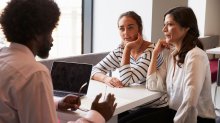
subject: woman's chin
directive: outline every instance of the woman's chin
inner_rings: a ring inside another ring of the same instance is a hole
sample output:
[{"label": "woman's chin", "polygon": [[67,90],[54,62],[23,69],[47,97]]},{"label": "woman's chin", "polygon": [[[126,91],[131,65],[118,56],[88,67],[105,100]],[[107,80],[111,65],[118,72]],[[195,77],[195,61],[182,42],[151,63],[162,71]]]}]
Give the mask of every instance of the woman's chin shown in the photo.
[{"label": "woman's chin", "polygon": [[173,40],[167,38],[165,39],[166,43],[171,43],[172,41]]},{"label": "woman's chin", "polygon": [[125,40],[125,42],[133,42],[133,40]]}]

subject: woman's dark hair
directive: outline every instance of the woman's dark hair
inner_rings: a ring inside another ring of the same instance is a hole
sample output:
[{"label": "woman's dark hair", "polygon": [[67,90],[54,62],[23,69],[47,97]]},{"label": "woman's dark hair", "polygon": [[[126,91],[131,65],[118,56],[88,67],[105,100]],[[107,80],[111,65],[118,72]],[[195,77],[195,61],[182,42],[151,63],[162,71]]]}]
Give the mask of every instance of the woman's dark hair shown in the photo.
[{"label": "woman's dark hair", "polygon": [[165,21],[165,16],[169,14],[169,15],[173,16],[174,20],[182,27],[186,28],[190,28],[189,29],[182,42],[181,48],[180,49],[174,56],[175,59],[175,56],[179,56],[178,57],[177,63],[180,68],[181,66],[184,62],[185,57],[188,52],[196,46],[197,46],[202,49],[204,49],[203,46],[203,45],[199,39],[198,40],[199,34],[199,33],[196,16],[195,15],[192,9],[188,7],[178,7],[174,8],[165,13],[164,18]]},{"label": "woman's dark hair", "polygon": [[52,0],[11,0],[6,7],[3,12],[0,18],[0,23],[2,26],[3,31],[6,37],[9,42],[14,42],[22,44],[27,44],[30,40],[34,39],[36,35],[47,34],[51,32],[56,26],[59,19],[60,13],[60,11],[56,3]]},{"label": "woman's dark hair", "polygon": [[142,36],[142,33],[143,27],[141,18],[138,14],[133,11],[129,11],[124,13],[123,13],[119,16],[118,21],[118,25],[119,27],[119,22],[122,17],[127,16],[125,17],[130,17],[135,20],[138,26],[139,31],[141,34]]}]

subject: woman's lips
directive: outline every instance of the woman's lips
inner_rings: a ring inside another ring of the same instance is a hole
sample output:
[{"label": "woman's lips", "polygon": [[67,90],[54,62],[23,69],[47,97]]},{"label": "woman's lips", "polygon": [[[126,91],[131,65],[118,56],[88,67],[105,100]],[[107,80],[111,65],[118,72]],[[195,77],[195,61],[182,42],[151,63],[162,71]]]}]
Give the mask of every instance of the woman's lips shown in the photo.
[{"label": "woman's lips", "polygon": [[168,35],[165,35],[165,38],[170,38],[172,36]]},{"label": "woman's lips", "polygon": [[124,38],[125,41],[135,41],[131,38]]}]

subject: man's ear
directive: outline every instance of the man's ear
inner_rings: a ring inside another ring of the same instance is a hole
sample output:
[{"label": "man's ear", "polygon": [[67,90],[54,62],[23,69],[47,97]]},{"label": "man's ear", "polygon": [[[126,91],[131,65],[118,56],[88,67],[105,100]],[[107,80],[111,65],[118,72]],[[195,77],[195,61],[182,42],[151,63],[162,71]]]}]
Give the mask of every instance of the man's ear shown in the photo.
[{"label": "man's ear", "polygon": [[40,41],[41,37],[42,36],[36,35],[35,34],[34,39],[37,43],[38,42]]}]

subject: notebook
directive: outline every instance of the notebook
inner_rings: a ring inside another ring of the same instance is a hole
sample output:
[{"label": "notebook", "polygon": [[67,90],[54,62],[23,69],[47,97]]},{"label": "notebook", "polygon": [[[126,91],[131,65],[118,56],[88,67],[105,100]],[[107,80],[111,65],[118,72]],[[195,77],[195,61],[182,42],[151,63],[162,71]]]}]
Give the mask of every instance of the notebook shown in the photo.
[{"label": "notebook", "polygon": [[90,78],[92,69],[92,65],[91,64],[81,63],[71,62],[55,61],[52,66],[51,70],[51,74],[54,91],[54,96],[58,96],[61,97],[65,96],[69,94],[74,94],[79,96],[83,96],[87,94]]}]

